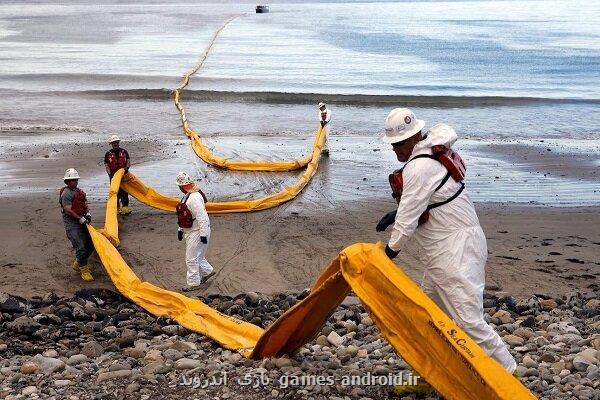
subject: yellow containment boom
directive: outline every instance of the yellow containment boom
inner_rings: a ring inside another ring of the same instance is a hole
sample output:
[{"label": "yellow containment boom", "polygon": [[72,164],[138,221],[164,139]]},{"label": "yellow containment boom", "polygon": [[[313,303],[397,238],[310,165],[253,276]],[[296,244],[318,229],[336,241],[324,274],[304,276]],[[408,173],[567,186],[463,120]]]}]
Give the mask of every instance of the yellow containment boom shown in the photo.
[{"label": "yellow containment boom", "polygon": [[[313,148],[311,160],[296,182],[284,188],[278,192],[258,199],[217,202],[209,202],[205,205],[209,214],[220,214],[248,212],[269,209],[280,205],[296,197],[310,181],[317,171],[320,159],[320,155],[325,137],[325,132],[323,128],[319,128]],[[179,199],[162,195],[153,189],[147,186],[138,178],[130,172],[122,177],[121,188],[133,196],[141,202],[151,207],[165,211],[174,212]],[[116,221],[113,225],[112,217],[108,215],[108,207],[107,208],[107,223],[116,228]],[[115,175],[111,183],[111,192],[115,189],[112,182],[118,182]],[[114,207],[116,211],[116,200],[114,200]],[[112,207],[112,202],[108,204]],[[116,189],[118,192],[118,185]]]},{"label": "yellow containment boom", "polygon": [[[410,278],[386,256],[381,244],[355,244],[343,250],[318,278],[309,295],[286,312],[266,330],[217,311],[198,300],[140,281],[111,242],[118,242],[116,200],[118,184],[123,175],[121,171],[114,176],[109,194],[106,227],[100,232],[88,224],[88,229],[99,257],[113,283],[123,295],[153,315],[171,318],[188,329],[210,337],[226,348],[240,352],[243,356],[256,359],[293,353],[316,336],[328,318],[352,289],[355,292],[384,336],[407,363],[446,398],[460,400],[501,399],[506,400],[536,399],[522,384],[486,353],[430,300]],[[123,188],[142,202],[167,210],[178,200],[159,195],[152,189],[145,186],[129,172],[123,182]]]},{"label": "yellow containment boom", "polygon": [[124,175],[124,169],[119,169],[113,176],[110,183],[108,199],[106,204],[105,225],[103,229],[99,230],[100,233],[104,234],[109,241],[117,248],[120,243],[118,232],[117,207],[118,207],[117,195]]},{"label": "yellow containment boom", "polygon": [[[231,170],[250,171],[291,171],[300,169],[306,167],[315,157],[314,151],[306,157],[302,159],[290,161],[271,162],[261,161],[243,161],[229,160],[215,155],[202,141],[197,132],[193,130],[187,118],[187,115],[181,101],[181,94],[188,85],[192,75],[196,73],[205,63],[212,48],[218,36],[228,24],[238,17],[236,15],[225,22],[213,35],[209,41],[209,44],[197,65],[185,74],[180,84],[173,92],[175,106],[179,112],[184,132],[191,141],[192,148],[198,157],[208,164],[225,169]],[[315,141],[318,142],[318,135]]]},{"label": "yellow containment boom", "polygon": [[155,316],[172,318],[182,326],[210,337],[225,347],[236,351],[245,348],[252,348],[263,332],[261,328],[218,312],[197,299],[189,298],[181,294],[160,288],[147,282],[142,282],[130,268],[110,241],[92,226],[87,225],[95,248],[110,278],[119,292],[136,304]]}]

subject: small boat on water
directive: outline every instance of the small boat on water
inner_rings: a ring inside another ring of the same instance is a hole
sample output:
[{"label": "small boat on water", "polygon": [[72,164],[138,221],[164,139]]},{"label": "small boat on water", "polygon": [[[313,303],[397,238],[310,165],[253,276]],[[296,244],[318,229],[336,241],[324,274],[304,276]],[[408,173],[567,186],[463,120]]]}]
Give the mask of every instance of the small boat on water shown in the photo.
[{"label": "small boat on water", "polygon": [[257,5],[256,8],[256,13],[268,13],[269,11],[269,6],[265,5]]}]

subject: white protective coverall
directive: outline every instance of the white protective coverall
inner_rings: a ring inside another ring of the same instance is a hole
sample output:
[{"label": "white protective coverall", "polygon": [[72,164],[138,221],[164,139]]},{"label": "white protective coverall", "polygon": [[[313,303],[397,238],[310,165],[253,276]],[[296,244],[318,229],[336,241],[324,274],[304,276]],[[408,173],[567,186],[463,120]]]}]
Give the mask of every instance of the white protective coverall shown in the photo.
[{"label": "white protective coverall", "polygon": [[[191,192],[188,196],[186,204],[195,219],[191,228],[181,228],[184,232],[184,236],[186,244],[187,286],[193,286],[200,285],[202,277],[208,275],[213,271],[213,267],[205,258],[210,240],[210,223],[209,219],[202,196],[199,192]],[[207,244],[200,242],[203,236],[207,238]]]},{"label": "white protective coverall", "polygon": [[[411,235],[422,248],[421,259],[425,267],[422,285],[424,292],[477,343],[492,357],[511,373],[516,369],[516,363],[501,338],[484,320],[483,293],[485,282],[485,265],[487,257],[487,247],[485,235],[481,227],[473,205],[466,190],[449,203],[430,210],[429,221],[418,227],[418,219],[428,205],[451,198],[462,186],[451,178],[435,193],[434,189],[440,184],[447,172],[446,168],[438,161],[428,158],[419,158],[408,163],[402,172],[403,182],[403,190],[391,236],[388,245],[393,251],[399,251]],[[435,145],[444,145],[450,148],[458,138],[455,132],[449,125],[438,124],[429,131],[426,137],[414,147],[411,157],[421,154],[432,154],[431,147]]]},{"label": "white protective coverall", "polygon": [[327,141],[327,137],[329,133],[329,122],[331,118],[331,112],[332,111],[327,108],[326,107],[324,111],[319,110],[319,119],[320,123],[321,121],[325,122],[324,129],[326,130],[325,135],[325,140],[323,145],[322,152],[326,153],[330,153],[329,152]]}]

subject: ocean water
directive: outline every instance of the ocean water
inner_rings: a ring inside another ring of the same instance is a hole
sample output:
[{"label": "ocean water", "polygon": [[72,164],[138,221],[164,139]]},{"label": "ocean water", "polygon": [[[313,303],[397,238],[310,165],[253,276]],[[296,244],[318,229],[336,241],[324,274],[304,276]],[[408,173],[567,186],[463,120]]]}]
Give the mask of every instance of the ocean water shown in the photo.
[{"label": "ocean water", "polygon": [[[395,106],[410,106],[429,126],[442,121],[455,127],[461,138],[482,144],[518,140],[524,146],[546,140],[566,141],[571,152],[592,153],[590,162],[596,162],[600,137],[600,1],[566,1],[332,1],[326,2],[273,1],[270,14],[254,14],[255,2],[223,1],[216,3],[185,1],[4,1],[0,9],[0,138],[3,145],[24,145],[18,134],[36,132],[35,142],[64,137],[64,141],[101,141],[111,132],[137,137],[181,140],[182,134],[170,94],[186,71],[194,66],[215,30],[231,17],[236,17],[219,36],[204,68],[195,75],[183,96],[191,123],[222,154],[239,154],[237,137],[250,136],[292,138],[311,136],[315,125],[315,103],[325,99],[333,111],[332,138],[347,148],[356,136],[369,150],[378,140],[386,113]],[[522,189],[499,188],[483,178],[474,181],[477,201],[534,201],[558,205],[600,204],[597,179],[570,179],[567,175],[532,187],[528,162],[514,162],[503,153],[494,160],[487,157],[477,164],[486,171],[480,176],[494,176],[499,165],[512,170]],[[296,155],[261,151],[256,141],[246,155],[276,159]],[[0,176],[9,182],[15,171],[0,163]],[[184,161],[199,171],[203,169],[191,153]],[[168,167],[161,166],[164,172],[181,168],[182,159]],[[575,184],[579,188],[576,198],[568,198]],[[282,183],[272,182],[271,190]],[[352,163],[343,156],[338,161]]]},{"label": "ocean water", "polygon": [[494,96],[600,100],[600,3],[593,0],[530,1],[526,1],[316,2],[273,2],[269,15],[252,13],[253,2],[217,4],[181,1],[121,2],[112,1],[58,2],[21,1],[3,5],[0,11],[0,55],[3,60],[0,70],[0,89],[14,89],[16,81],[27,90],[65,90],[145,88],[172,88],[185,69],[192,65],[216,26],[229,16],[239,16],[222,34],[195,88],[223,91],[310,92],[314,93],[437,96]]}]

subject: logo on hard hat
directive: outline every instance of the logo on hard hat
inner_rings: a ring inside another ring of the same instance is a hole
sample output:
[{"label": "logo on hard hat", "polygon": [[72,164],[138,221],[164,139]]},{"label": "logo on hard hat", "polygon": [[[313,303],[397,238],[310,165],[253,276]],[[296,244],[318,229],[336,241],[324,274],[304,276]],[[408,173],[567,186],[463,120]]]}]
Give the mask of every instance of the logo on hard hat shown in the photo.
[{"label": "logo on hard hat", "polygon": [[410,124],[411,122],[411,118],[410,116],[406,116],[404,119],[404,120],[406,124]]},{"label": "logo on hard hat", "polygon": [[396,128],[396,132],[401,132],[405,129],[406,125],[404,124],[399,124]]}]

